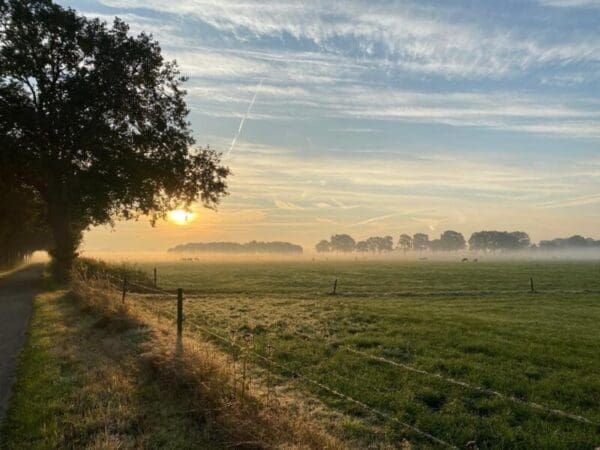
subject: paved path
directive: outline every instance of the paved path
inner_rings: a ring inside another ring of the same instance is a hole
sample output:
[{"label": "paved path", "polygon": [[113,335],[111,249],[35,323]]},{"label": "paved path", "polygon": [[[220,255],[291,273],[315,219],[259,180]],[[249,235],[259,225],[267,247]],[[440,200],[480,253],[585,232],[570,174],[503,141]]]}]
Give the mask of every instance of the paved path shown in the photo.
[{"label": "paved path", "polygon": [[41,278],[43,268],[41,264],[27,266],[10,274],[0,278],[0,422],[3,420],[7,407],[14,378],[16,358],[24,343],[26,330],[32,310],[33,299],[38,290],[38,282]]}]

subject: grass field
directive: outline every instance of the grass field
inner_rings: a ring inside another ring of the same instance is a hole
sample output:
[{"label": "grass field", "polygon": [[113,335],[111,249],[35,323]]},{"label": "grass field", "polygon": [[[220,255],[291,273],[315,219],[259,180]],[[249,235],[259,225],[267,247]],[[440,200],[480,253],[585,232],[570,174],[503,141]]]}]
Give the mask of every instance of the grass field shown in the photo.
[{"label": "grass field", "polygon": [[[299,391],[309,393],[351,418],[342,424],[344,436],[381,447],[399,444],[405,437],[419,448],[440,446],[419,430],[460,448],[474,439],[480,448],[542,448],[593,449],[600,444],[600,262],[500,262],[496,263],[376,262],[349,262],[255,263],[165,263],[141,265],[144,270],[158,269],[158,285],[166,289],[181,287],[186,290],[185,327],[190,331],[196,324],[230,339],[249,333],[254,352],[268,356],[290,370],[256,361],[283,379],[291,379]],[[175,311],[173,298],[137,297],[139,303],[154,313],[172,319]],[[303,375],[363,404],[355,403],[315,384],[303,382]],[[550,412],[545,407],[585,418],[579,419]],[[338,278],[337,296],[330,295],[334,278]],[[536,293],[530,293],[530,276],[534,279]],[[541,410],[526,402],[542,405]]]}]

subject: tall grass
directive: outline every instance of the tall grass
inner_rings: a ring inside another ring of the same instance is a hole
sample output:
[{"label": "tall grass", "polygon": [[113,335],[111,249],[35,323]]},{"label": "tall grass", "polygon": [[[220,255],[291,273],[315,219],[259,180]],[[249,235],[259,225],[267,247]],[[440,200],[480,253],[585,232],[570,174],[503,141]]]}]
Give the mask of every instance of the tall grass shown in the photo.
[{"label": "tall grass", "polygon": [[238,448],[294,448],[339,449],[346,447],[302,413],[294,414],[285,402],[268,402],[263,382],[256,379],[251,380],[248,371],[244,376],[240,371],[239,365],[234,369],[228,356],[221,349],[210,342],[184,336],[181,342],[177,342],[174,328],[135,307],[133,303],[128,302],[122,303],[118,295],[106,289],[107,283],[102,277],[102,271],[76,270],[73,282],[73,291],[83,306],[102,318],[113,327],[149,328],[149,338],[143,343],[140,358],[151,367],[157,378],[166,384],[182,390],[197,408],[193,413],[199,421],[204,423],[233,447]]}]

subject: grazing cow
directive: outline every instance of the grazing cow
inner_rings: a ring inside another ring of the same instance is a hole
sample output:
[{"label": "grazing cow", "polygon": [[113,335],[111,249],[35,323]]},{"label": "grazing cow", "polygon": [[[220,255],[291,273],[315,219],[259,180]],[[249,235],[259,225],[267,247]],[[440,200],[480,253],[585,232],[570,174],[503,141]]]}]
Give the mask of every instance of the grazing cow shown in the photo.
[{"label": "grazing cow", "polygon": [[469,261],[469,258],[463,258],[461,262],[464,262],[462,263],[467,262]]}]

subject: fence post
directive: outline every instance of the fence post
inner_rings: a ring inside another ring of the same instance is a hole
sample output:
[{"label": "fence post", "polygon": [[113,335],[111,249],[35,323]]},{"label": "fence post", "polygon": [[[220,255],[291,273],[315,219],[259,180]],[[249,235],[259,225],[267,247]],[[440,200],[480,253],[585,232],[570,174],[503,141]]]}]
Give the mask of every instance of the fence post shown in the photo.
[{"label": "fence post", "polygon": [[534,285],[534,281],[532,276],[530,279],[530,284],[531,292],[533,293],[535,292]]},{"label": "fence post", "polygon": [[183,290],[180,288],[178,288],[177,293],[177,337],[179,341],[181,341],[183,328]]},{"label": "fence post", "polygon": [[338,283],[337,277],[334,281],[333,289],[332,294],[332,295],[336,295],[337,285],[337,281]]},{"label": "fence post", "polygon": [[157,269],[158,268],[154,267],[154,286],[157,287]]},{"label": "fence post", "polygon": [[127,288],[127,278],[125,277],[123,278],[122,295],[122,303],[126,302],[125,301]]}]

